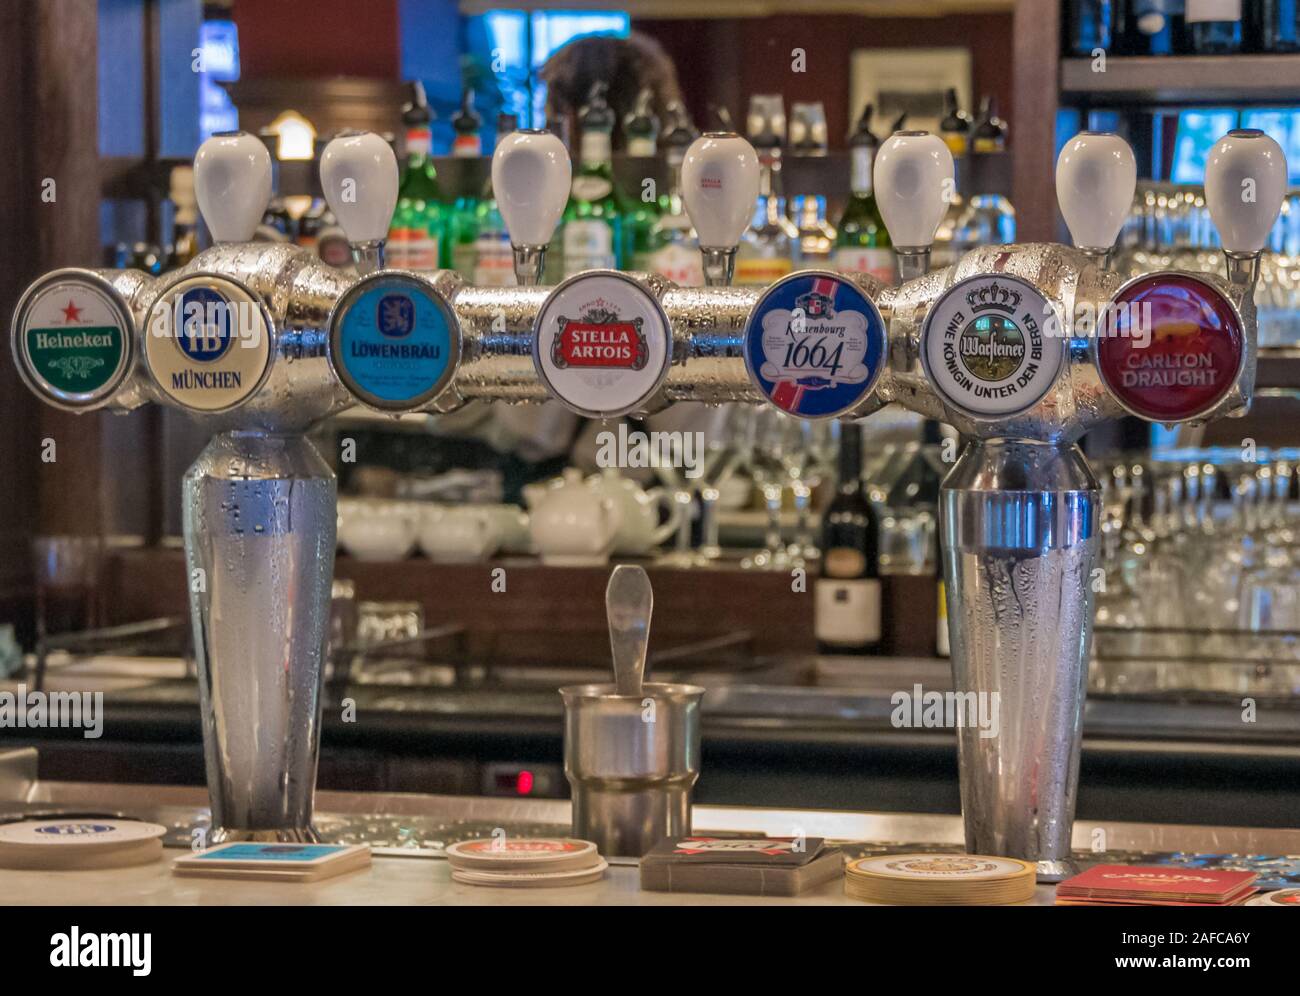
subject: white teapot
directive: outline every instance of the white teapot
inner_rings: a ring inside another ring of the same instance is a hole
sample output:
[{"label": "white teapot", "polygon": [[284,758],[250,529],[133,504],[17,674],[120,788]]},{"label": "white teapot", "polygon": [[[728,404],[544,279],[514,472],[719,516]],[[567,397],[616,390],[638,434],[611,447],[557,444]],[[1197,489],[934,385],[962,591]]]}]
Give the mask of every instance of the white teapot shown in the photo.
[{"label": "white teapot", "polygon": [[[599,496],[612,499],[621,516],[621,522],[614,541],[613,552],[633,555],[646,554],[663,543],[674,534],[678,527],[683,513],[682,505],[675,501],[672,494],[661,487],[644,490],[635,481],[620,474],[616,469],[606,468],[600,473],[589,477],[585,483]],[[661,504],[667,511],[668,516],[662,526],[659,521],[659,508]]]},{"label": "white teapot", "polygon": [[500,524],[494,513],[485,507],[471,505],[441,508],[426,517],[419,531],[419,544],[424,553],[436,562],[455,563],[483,561],[491,557],[501,545],[502,537]]},{"label": "white teapot", "polygon": [[558,483],[525,487],[525,499],[530,508],[530,529],[533,543],[544,563],[559,566],[598,566],[607,563],[621,520],[620,510],[612,498],[603,497],[586,485],[578,468],[567,468]]}]

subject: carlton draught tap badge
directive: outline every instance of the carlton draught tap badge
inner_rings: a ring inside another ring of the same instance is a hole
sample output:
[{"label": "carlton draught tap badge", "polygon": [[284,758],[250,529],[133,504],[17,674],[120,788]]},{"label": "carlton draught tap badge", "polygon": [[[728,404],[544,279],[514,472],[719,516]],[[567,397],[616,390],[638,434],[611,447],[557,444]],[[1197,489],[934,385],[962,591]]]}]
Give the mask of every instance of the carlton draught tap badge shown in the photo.
[{"label": "carlton draught tap badge", "polygon": [[330,322],[330,361],[343,384],[362,401],[378,409],[397,410],[418,406],[440,395],[454,376],[460,354],[461,334],[455,315],[445,300],[426,280],[408,274],[381,273],[362,279],[347,291],[338,304]]},{"label": "carlton draught tap badge", "polygon": [[776,408],[802,418],[832,418],[854,410],[870,395],[882,370],[886,349],[885,326],[877,307],[856,284],[832,273],[817,271],[801,271],[777,282],[762,295],[750,315],[744,341],[744,356],[751,381]]},{"label": "carlton draught tap badge", "polygon": [[1135,415],[1159,421],[1176,421],[1202,415],[1214,408],[1232,387],[1245,359],[1245,340],[1238,315],[1228,301],[1208,283],[1190,275],[1160,274],[1137,278],[1122,288],[1104,314],[1097,340],[1097,366],[1101,378],[1122,406]]},{"label": "carlton draught tap badge", "polygon": [[186,409],[205,412],[221,412],[240,404],[256,391],[268,371],[272,353],[271,332],[262,305],[253,294],[232,280],[211,275],[201,275],[182,279],[166,289],[151,308],[145,328],[145,355],[151,372],[161,391]]},{"label": "carlton draught tap badge", "polygon": [[671,363],[672,341],[668,320],[655,297],[632,278],[613,272],[582,273],[562,283],[548,298],[537,319],[533,358],[540,377],[552,394],[573,411],[595,417],[610,417],[641,410],[660,389]]},{"label": "carlton draught tap badge", "polygon": [[31,289],[20,304],[15,319],[13,344],[19,368],[37,392],[73,407],[90,406],[110,396],[127,373],[131,352],[131,319],[123,303],[109,287],[93,275],[62,272],[52,274]]},{"label": "carlton draught tap badge", "polygon": [[948,290],[929,312],[922,334],[922,359],[928,378],[951,406],[976,417],[1013,414],[1031,408],[1051,387],[1065,357],[1066,339],[1058,334],[1048,335],[1044,328],[1059,328],[1052,305],[1028,283],[1005,275],[981,275],[960,282]]}]

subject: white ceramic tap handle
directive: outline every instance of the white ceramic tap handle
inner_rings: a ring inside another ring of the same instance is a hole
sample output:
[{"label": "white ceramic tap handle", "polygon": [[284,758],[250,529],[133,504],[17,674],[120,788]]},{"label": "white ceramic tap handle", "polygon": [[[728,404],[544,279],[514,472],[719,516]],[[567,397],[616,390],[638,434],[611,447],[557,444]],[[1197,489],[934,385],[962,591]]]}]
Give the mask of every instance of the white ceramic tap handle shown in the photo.
[{"label": "white ceramic tap handle", "polygon": [[874,166],[874,187],[881,214],[899,256],[900,270],[904,280],[927,269],[929,252],[939,225],[955,192],[953,159],[946,143],[928,132],[900,131],[891,136],[879,147]]},{"label": "white ceramic tap handle", "polygon": [[1059,206],[1076,247],[1092,254],[1104,256],[1114,245],[1131,207],[1136,186],[1136,161],[1130,145],[1116,133],[1080,132],[1066,143],[1058,158],[1056,169],[1056,187]]},{"label": "white ceramic tap handle", "polygon": [[524,129],[515,131],[499,140],[493,155],[491,172],[493,193],[511,241],[516,279],[521,286],[540,284],[545,264],[546,250],[567,204],[572,184],[572,168],[567,150],[557,136],[545,130]]},{"label": "white ceramic tap handle", "polygon": [[321,155],[320,170],[322,188],[326,201],[353,246],[379,243],[386,239],[398,197],[398,169],[395,156],[387,141],[373,132],[348,132],[340,135],[327,144]]},{"label": "white ceramic tap handle", "polygon": [[700,136],[688,148],[683,159],[681,180],[684,205],[698,236],[707,284],[714,287],[731,283],[737,245],[753,214],[760,183],[759,161],[753,146],[745,139],[733,132],[711,132]]},{"label": "white ceramic tap handle", "polygon": [[1223,248],[1229,257],[1247,258],[1258,255],[1264,247],[1271,229],[1277,218],[1287,189],[1288,171],[1285,155],[1276,141],[1257,129],[1230,131],[1215,144],[1206,162],[1204,186],[1207,206],[1220,236]]},{"label": "white ceramic tap handle", "polygon": [[197,203],[214,241],[220,243],[251,241],[270,199],[272,186],[272,164],[267,149],[257,137],[244,132],[218,133],[203,142],[195,156],[193,179]]}]

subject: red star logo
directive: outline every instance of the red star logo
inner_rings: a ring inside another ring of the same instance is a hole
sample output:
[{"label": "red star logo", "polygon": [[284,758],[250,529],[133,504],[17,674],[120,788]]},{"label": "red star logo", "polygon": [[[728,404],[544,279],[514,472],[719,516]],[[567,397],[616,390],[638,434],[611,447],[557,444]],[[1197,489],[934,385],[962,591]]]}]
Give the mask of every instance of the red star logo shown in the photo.
[{"label": "red star logo", "polygon": [[67,307],[61,309],[67,322],[71,323],[80,320],[82,309],[77,307],[70,297]]}]

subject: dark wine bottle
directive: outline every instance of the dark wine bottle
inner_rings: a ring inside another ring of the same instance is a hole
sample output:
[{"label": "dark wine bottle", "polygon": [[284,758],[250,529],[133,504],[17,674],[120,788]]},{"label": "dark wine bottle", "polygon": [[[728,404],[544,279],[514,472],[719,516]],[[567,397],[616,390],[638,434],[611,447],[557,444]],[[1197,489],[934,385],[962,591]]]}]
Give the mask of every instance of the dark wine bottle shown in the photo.
[{"label": "dark wine bottle", "polygon": [[1251,47],[1254,51],[1265,53],[1291,53],[1300,51],[1300,0],[1260,0],[1252,6],[1252,23],[1248,27],[1253,41]]},{"label": "dark wine bottle", "polygon": [[861,426],[852,422],[843,422],[840,427],[839,482],[836,494],[824,516],[822,527],[822,571],[815,583],[815,633],[819,653],[868,655],[882,653],[881,586],[879,571],[879,527],[877,514],[866,494],[861,477],[862,451]]},{"label": "dark wine bottle", "polygon": [[1243,41],[1242,0],[1187,0],[1185,17],[1190,51],[1197,55],[1217,55],[1234,54],[1242,51]]},{"label": "dark wine bottle", "polygon": [[1135,56],[1167,56],[1186,51],[1187,46],[1182,0],[1118,0],[1116,20],[1116,46],[1119,54]]},{"label": "dark wine bottle", "polygon": [[1099,49],[1108,52],[1112,51],[1114,36],[1114,10],[1111,0],[1069,0],[1064,6],[1064,20],[1062,26],[1063,53],[1068,56],[1091,57]]}]

